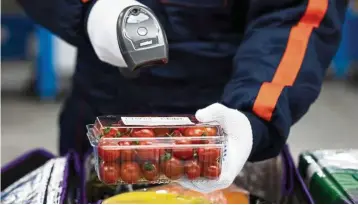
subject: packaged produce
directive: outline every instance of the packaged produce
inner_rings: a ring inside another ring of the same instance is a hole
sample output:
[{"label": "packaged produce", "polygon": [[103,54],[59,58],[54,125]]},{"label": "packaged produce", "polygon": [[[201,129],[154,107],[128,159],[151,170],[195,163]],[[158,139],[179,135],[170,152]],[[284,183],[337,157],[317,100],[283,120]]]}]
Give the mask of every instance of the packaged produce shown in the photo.
[{"label": "packaged produce", "polygon": [[347,203],[358,203],[358,150],[318,150],[320,151],[306,152],[300,155],[299,168],[301,174],[305,179],[308,187],[313,198],[316,203],[321,203],[325,204],[332,203],[338,204]]},{"label": "packaged produce", "polygon": [[[207,203],[225,204],[246,203],[249,196],[249,203],[252,204],[287,203],[291,203],[291,200],[284,200],[285,196],[279,193],[283,190],[282,189],[281,172],[273,167],[280,162],[282,158],[281,156],[259,163],[253,163],[249,166],[245,166],[236,181],[236,183],[226,189],[220,190],[206,194],[199,193],[185,188],[174,182],[166,184],[156,184],[152,183],[144,184],[125,184],[109,185],[104,183],[99,180],[94,166],[97,162],[94,153],[90,153],[85,159],[84,170],[84,179],[83,190],[86,190],[84,195],[85,201],[81,202],[86,204],[105,203],[113,203],[120,204],[120,202],[117,203],[117,196],[130,192],[147,192],[172,193],[180,196],[183,195],[202,199],[203,197],[207,199]],[[143,196],[144,198],[149,195],[136,194],[138,195],[125,195],[128,197],[139,197]],[[295,203],[307,203],[304,201],[298,201]],[[252,179],[248,179],[249,175]],[[272,185],[267,184],[272,182]],[[266,176],[260,176],[264,174]]]},{"label": "packaged produce", "polygon": [[193,197],[191,196],[181,195],[173,193],[163,193],[151,191],[147,192],[141,192],[137,191],[139,192],[129,192],[117,195],[109,198],[103,201],[102,204],[209,204],[210,202],[204,198]]},{"label": "packaged produce", "polygon": [[171,183],[166,185],[156,186],[151,188],[139,189],[132,192],[128,192],[116,195],[108,198],[101,202],[104,204],[172,204],[267,204],[267,201],[255,196],[251,195],[245,190],[233,184],[229,187],[225,189],[219,190],[209,193],[205,194],[194,191],[183,187],[176,183]]},{"label": "packaged produce", "polygon": [[167,193],[176,194],[180,196],[186,196],[204,200],[210,202],[208,203],[217,204],[249,204],[250,202],[250,194],[245,190],[240,188],[233,184],[229,187],[225,189],[219,190],[209,193],[206,194],[194,191],[183,187],[176,183],[172,183],[170,184],[164,185],[151,188],[147,189],[147,190],[151,192],[155,191],[157,193]]},{"label": "packaged produce", "polygon": [[171,116],[149,117],[139,117],[103,116],[97,118],[94,125],[88,125],[88,136],[96,157],[96,162],[95,166],[99,179],[106,184],[129,184],[152,183],[166,183],[185,177],[191,180],[217,180],[221,172],[221,163],[223,151],[226,139],[221,128],[216,122],[200,123],[192,116]]}]

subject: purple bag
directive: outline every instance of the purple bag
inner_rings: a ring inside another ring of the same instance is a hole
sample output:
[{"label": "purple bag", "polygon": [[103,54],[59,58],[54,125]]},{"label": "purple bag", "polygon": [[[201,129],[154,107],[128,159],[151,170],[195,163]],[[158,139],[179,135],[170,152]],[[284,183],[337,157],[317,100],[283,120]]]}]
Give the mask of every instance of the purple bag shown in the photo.
[{"label": "purple bag", "polygon": [[1,203],[8,204],[43,204],[50,203],[52,204],[81,203],[80,196],[80,179],[79,175],[80,171],[80,165],[78,157],[75,153],[69,152],[65,157],[56,157],[52,154],[42,149],[38,149],[27,153],[21,156],[2,168],[1,173],[2,180],[1,187]]},{"label": "purple bag", "polygon": [[311,204],[315,204],[313,199],[302,177],[299,172],[298,168],[296,167],[291,154],[288,146],[285,146],[285,147],[282,152],[283,157],[285,157],[288,165],[288,171],[291,178],[289,186],[291,194],[290,195],[290,203],[300,203]]}]

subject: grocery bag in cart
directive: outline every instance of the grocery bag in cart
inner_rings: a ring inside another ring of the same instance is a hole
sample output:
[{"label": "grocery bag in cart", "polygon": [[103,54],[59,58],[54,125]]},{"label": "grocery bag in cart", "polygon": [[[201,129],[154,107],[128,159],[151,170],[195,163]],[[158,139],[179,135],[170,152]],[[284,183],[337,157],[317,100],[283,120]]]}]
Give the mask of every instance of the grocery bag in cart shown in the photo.
[{"label": "grocery bag in cart", "polygon": [[236,179],[235,184],[238,185],[253,194],[274,203],[312,203],[311,197],[296,168],[288,146],[285,146],[280,155],[274,158],[260,162],[246,164],[243,170]]},{"label": "grocery bag in cart", "polygon": [[80,163],[76,154],[71,152],[63,157],[56,157],[52,154],[42,149],[39,149],[28,152],[1,168],[1,203],[6,204],[66,204],[81,203],[80,198],[80,179],[79,175],[80,171]]}]

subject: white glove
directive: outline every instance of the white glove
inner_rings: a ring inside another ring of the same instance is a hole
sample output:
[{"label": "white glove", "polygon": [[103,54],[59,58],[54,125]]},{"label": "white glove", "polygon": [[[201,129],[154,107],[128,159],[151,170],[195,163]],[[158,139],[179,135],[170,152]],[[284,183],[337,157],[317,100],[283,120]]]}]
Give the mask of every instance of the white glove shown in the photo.
[{"label": "white glove", "polygon": [[251,125],[248,119],[244,114],[237,110],[228,108],[222,104],[216,103],[196,112],[196,118],[201,122],[217,121],[221,125],[228,139],[224,152],[224,155],[222,163],[221,174],[218,180],[198,181],[190,181],[185,179],[178,182],[183,186],[183,187],[204,193],[208,193],[217,190],[226,188],[232,184],[238,174],[239,174],[247,160],[251,152],[253,140]]},{"label": "white glove", "polygon": [[122,11],[127,7],[137,5],[145,7],[144,5],[134,0],[98,0],[91,9],[87,21],[87,32],[91,43],[97,56],[102,61],[117,67],[127,67],[127,65],[120,50],[119,45],[117,34],[117,29],[118,19]]}]

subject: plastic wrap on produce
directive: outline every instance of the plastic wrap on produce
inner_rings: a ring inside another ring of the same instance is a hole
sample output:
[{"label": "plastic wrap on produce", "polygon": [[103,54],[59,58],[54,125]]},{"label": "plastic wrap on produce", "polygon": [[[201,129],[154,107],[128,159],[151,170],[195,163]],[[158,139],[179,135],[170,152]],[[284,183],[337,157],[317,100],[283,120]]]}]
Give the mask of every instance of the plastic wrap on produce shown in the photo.
[{"label": "plastic wrap on produce", "polygon": [[172,184],[163,185],[151,188],[139,189],[133,192],[128,192],[116,195],[106,199],[100,203],[107,204],[120,204],[124,203],[135,204],[151,204],[155,203],[160,204],[164,203],[166,204],[170,204],[174,203],[179,204],[223,204],[269,204],[269,202],[259,197],[252,195],[245,190],[235,185],[231,185],[230,187],[220,190],[205,194],[198,192],[185,188],[180,185],[176,183],[170,183]]},{"label": "plastic wrap on produce", "polygon": [[172,184],[165,185],[147,189],[146,191],[154,191],[158,193],[164,193],[166,192],[184,196],[200,198],[207,200],[211,203],[216,204],[249,204],[250,202],[250,193],[245,190],[235,185],[231,185],[231,186],[225,189],[219,190],[206,194],[205,194],[188,189],[185,188],[176,183],[172,183]]},{"label": "plastic wrap on produce", "polygon": [[348,204],[352,203],[354,204],[358,203],[358,150],[319,150],[317,151],[307,152],[300,154],[299,169],[307,184],[313,198],[316,203],[337,203],[341,204],[344,203]]},{"label": "plastic wrap on produce", "polygon": [[66,165],[66,158],[58,158],[54,159],[50,159],[47,163],[26,175],[2,191],[1,196],[1,203],[6,204],[40,204],[47,203],[56,204],[60,203],[61,195],[63,190],[64,180],[64,172]]}]

